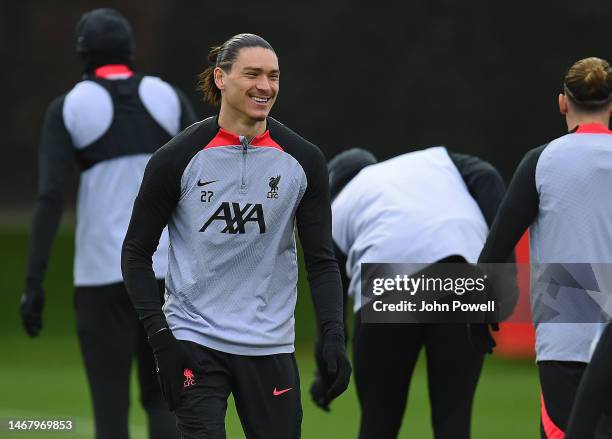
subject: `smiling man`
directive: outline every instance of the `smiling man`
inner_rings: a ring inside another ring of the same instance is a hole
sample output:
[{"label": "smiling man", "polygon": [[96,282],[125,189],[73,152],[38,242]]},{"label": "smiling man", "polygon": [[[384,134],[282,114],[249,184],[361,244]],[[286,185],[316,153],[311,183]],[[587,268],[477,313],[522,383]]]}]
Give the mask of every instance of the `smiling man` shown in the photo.
[{"label": "smiling man", "polygon": [[[294,311],[296,302],[298,269],[294,227],[300,236],[317,318],[327,381],[326,398],[333,399],[347,388],[351,369],[345,354],[341,282],[331,238],[331,212],[325,159],[319,149],[268,116],[279,92],[278,58],[269,43],[254,34],[238,34],[209,53],[210,67],[200,75],[200,87],[207,101],[221,107],[218,115],[190,126],[155,154],[148,164],[123,247],[122,267],[129,294],[145,327],[156,358],[161,385],[170,408],[175,411],[182,438],[225,438],[224,420],[228,395],[232,393],[247,438],[299,438],[302,418],[299,378],[294,355]],[[150,261],[166,223],[169,231],[170,247],[164,309],[155,293],[156,284]]]}]

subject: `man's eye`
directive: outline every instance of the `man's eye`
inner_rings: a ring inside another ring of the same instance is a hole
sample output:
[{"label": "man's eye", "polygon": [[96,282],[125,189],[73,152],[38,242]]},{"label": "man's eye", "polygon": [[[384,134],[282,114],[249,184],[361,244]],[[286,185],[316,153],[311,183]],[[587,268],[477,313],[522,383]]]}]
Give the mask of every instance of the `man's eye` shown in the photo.
[{"label": "man's eye", "polygon": [[270,75],[270,79],[275,80],[273,81],[278,81],[279,79],[279,75]]},{"label": "man's eye", "polygon": [[257,75],[256,73],[252,72],[248,72],[245,74],[249,77],[256,77]]}]

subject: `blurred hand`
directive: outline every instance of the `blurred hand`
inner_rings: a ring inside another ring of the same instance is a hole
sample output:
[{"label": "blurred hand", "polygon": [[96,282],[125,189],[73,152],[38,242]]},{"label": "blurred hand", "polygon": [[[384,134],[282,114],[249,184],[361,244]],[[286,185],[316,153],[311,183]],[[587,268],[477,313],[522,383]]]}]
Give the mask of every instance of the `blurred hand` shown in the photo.
[{"label": "blurred hand", "polygon": [[154,354],[159,382],[162,392],[170,411],[174,411],[179,405],[181,392],[182,392],[186,373],[185,369],[189,369],[192,374],[195,369],[193,362],[187,353],[173,335],[169,328],[164,328],[149,337],[149,343]]},{"label": "blurred hand", "polygon": [[316,405],[325,411],[329,411],[329,405],[332,401],[346,390],[350,381],[350,377],[352,370],[346,354],[346,350],[343,336],[336,336],[332,335],[325,338],[321,344],[317,344],[315,355],[318,369],[315,375],[315,379],[310,390],[311,395]]},{"label": "blurred hand", "polygon": [[315,377],[310,389],[311,396],[315,404],[324,411],[329,412],[330,410],[329,406],[329,402],[326,397],[327,391],[327,385],[324,383],[323,378],[318,370],[315,373]]},{"label": "blurred hand", "polygon": [[22,323],[27,333],[30,337],[34,337],[38,336],[42,328],[42,314],[44,306],[45,298],[44,290],[41,286],[40,288],[30,288],[22,295],[20,309]]},{"label": "blurred hand", "polygon": [[490,324],[484,324],[481,323],[477,324],[468,324],[468,333],[471,344],[477,352],[485,354],[491,354],[496,344],[495,340],[491,334],[489,327],[494,331],[498,331],[500,326],[496,323]]}]

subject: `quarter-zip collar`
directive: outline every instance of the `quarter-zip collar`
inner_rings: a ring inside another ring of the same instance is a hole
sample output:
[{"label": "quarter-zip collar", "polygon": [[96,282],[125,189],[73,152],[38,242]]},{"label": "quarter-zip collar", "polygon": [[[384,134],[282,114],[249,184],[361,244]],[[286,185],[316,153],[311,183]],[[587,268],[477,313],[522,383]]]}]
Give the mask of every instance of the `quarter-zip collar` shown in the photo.
[{"label": "quarter-zip collar", "polygon": [[247,157],[249,149],[263,147],[268,147],[283,151],[283,148],[271,138],[270,133],[268,129],[263,133],[255,137],[250,140],[245,136],[238,135],[218,126],[218,118],[217,123],[218,131],[211,141],[203,148],[205,150],[220,147],[229,147],[241,150],[241,173],[240,178],[239,193],[244,194],[248,192],[247,169],[248,166]]},{"label": "quarter-zip collar", "polygon": [[219,127],[216,136],[203,148],[206,149],[215,147],[232,146],[237,146],[243,149],[248,149],[252,147],[271,147],[283,151],[283,148],[271,138],[270,133],[268,129],[263,133],[253,138],[249,141],[245,136],[241,136]]}]

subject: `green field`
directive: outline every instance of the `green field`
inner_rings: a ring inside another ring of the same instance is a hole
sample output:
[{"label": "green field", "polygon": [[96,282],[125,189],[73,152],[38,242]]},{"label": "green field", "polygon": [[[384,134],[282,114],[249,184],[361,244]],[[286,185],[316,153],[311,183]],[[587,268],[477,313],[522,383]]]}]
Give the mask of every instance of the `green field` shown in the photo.
[{"label": "green field", "polygon": [[[0,262],[3,274],[0,278],[0,332],[0,420],[5,426],[8,419],[72,418],[77,432],[64,435],[72,439],[93,437],[92,411],[75,333],[75,324],[72,300],[71,272],[73,237],[71,230],[65,229],[59,234],[48,269],[47,298],[42,335],[36,339],[29,339],[22,330],[17,312],[19,297],[22,292],[28,236],[24,226],[5,226],[0,229]],[[473,421],[473,438],[538,438],[539,390],[535,366],[532,361],[513,361],[489,357],[486,362],[477,393]],[[301,282],[296,320],[297,324],[297,355],[302,381],[302,399],[304,411],[303,438],[356,438],[359,419],[359,409],[353,385],[341,398],[334,402],[330,413],[322,412],[311,403],[307,390],[315,367],[311,357],[314,328],[314,319],[308,291]],[[422,358],[414,375],[408,406],[400,437],[424,439],[431,438],[424,358]],[[132,438],[146,438],[146,429],[143,410],[138,406],[138,391],[133,378],[131,421]],[[235,411],[231,405],[226,423],[229,438],[243,437]],[[0,438],[27,438],[64,437],[58,434],[8,432],[0,428]]]}]

